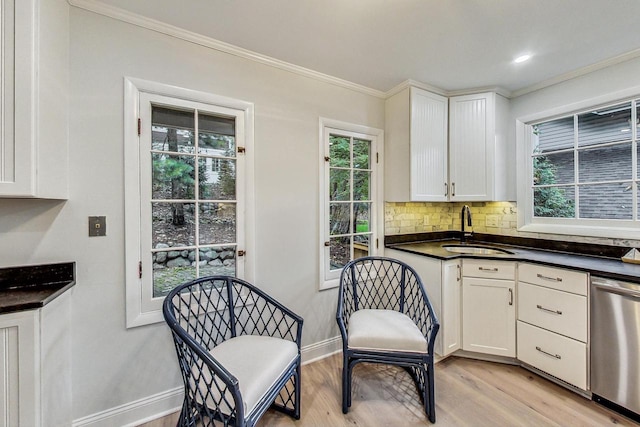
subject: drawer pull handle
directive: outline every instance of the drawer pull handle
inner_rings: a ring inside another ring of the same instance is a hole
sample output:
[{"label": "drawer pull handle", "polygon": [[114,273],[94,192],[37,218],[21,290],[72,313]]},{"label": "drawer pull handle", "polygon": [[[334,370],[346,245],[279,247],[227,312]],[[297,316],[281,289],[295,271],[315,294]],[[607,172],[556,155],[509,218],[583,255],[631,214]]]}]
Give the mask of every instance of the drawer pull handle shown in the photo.
[{"label": "drawer pull handle", "polygon": [[514,301],[513,294],[513,289],[511,288],[509,288],[509,297],[510,297],[509,301],[509,305],[512,306]]},{"label": "drawer pull handle", "polygon": [[542,347],[536,346],[536,350],[546,355],[553,357],[557,359],[561,359],[561,356],[557,354],[553,354],[545,351],[540,348]]},{"label": "drawer pull handle", "polygon": [[479,270],[482,271],[497,272],[498,270],[498,268],[490,268],[478,267]]},{"label": "drawer pull handle", "polygon": [[562,315],[563,314],[562,311],[558,310],[554,310],[546,308],[540,305],[536,305],[537,308],[543,311],[548,312],[554,314]]},{"label": "drawer pull handle", "polygon": [[562,282],[562,278],[558,277],[553,277],[545,276],[541,274],[538,273],[537,276],[539,278],[545,280],[560,282]]}]

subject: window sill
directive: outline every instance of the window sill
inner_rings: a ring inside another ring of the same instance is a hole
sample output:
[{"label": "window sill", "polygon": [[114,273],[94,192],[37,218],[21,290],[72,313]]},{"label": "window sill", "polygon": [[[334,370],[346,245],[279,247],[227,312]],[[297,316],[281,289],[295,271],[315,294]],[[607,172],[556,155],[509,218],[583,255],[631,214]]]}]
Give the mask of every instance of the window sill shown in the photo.
[{"label": "window sill", "polygon": [[539,224],[528,224],[517,228],[519,232],[527,232],[551,234],[589,237],[612,238],[620,238],[625,239],[640,240],[640,229],[631,227],[616,227],[606,226],[584,225],[556,224]]}]

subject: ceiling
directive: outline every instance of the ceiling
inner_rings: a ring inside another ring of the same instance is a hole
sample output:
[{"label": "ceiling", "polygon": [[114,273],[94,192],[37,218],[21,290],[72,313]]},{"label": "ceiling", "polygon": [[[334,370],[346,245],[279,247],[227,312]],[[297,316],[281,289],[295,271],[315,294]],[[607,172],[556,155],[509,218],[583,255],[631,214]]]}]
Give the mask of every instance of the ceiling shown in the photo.
[{"label": "ceiling", "polygon": [[[451,92],[477,88],[498,87],[517,93],[581,69],[625,54],[629,57],[640,56],[640,0],[310,0],[99,0],[105,4],[117,7],[273,58],[385,92],[409,78]],[[533,55],[529,61],[517,65],[512,59],[526,53]]]}]

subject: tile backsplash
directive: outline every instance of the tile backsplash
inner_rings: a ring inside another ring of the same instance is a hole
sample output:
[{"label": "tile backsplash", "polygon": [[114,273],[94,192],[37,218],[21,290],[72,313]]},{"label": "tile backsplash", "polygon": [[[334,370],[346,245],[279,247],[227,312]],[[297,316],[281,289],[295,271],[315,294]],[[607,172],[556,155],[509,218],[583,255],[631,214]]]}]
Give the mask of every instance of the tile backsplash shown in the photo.
[{"label": "tile backsplash", "polygon": [[503,235],[591,243],[617,246],[634,247],[640,247],[640,240],[604,238],[560,235],[541,233],[519,232],[517,228],[517,206],[515,202],[477,202],[459,203],[433,202],[386,202],[385,207],[385,235],[393,235],[452,230],[460,230],[460,212],[464,204],[470,205],[473,221],[472,231],[479,233]]}]

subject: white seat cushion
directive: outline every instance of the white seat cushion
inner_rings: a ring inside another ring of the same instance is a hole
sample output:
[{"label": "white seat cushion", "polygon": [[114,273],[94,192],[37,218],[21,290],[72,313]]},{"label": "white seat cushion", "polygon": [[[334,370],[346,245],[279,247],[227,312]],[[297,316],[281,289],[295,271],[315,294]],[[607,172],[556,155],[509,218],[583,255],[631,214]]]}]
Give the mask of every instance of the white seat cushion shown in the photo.
[{"label": "white seat cushion", "polygon": [[428,348],[426,339],[419,329],[407,315],[393,310],[363,309],[353,313],[349,319],[348,330],[348,348],[353,349],[359,349],[389,351],[397,351],[426,353]]},{"label": "white seat cushion", "polygon": [[[243,335],[226,340],[211,350],[211,355],[227,370],[238,379],[239,385],[245,408],[244,416],[253,410],[258,402],[283,374],[298,355],[298,348],[296,344],[287,340],[266,336]],[[220,395],[214,386],[212,394],[207,400],[207,406],[215,407],[214,401],[219,401]],[[204,390],[205,384],[209,382],[210,378],[207,371],[200,381],[200,389]],[[230,393],[225,398],[231,403],[233,399]],[[228,412],[228,408],[222,407],[223,412]]]}]

